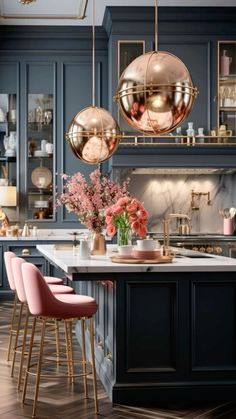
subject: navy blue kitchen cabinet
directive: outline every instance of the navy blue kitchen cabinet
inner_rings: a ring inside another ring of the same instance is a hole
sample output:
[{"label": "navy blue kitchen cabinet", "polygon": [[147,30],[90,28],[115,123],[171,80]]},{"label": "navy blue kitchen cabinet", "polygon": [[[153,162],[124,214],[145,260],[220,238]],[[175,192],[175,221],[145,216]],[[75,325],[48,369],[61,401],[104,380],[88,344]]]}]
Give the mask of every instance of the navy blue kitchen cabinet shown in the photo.
[{"label": "navy blue kitchen cabinet", "polygon": [[[62,183],[60,173],[73,174],[78,171],[82,171],[86,177],[97,166],[91,165],[86,165],[75,157],[65,139],[65,134],[72,119],[79,111],[88,106],[92,105],[92,31],[91,27],[81,28],[77,27],[67,28],[50,27],[46,29],[42,27],[0,27],[0,68],[1,72],[0,93],[14,93],[17,98],[17,114],[19,118],[19,140],[16,161],[19,194],[18,199],[18,212],[12,220],[23,224],[26,219],[33,218],[32,201],[28,199],[29,192],[37,199],[36,192],[29,191],[32,187],[31,175],[35,167],[42,165],[50,169],[52,173],[52,182],[51,193],[54,207],[56,200],[56,194],[61,191]],[[104,28],[97,28],[96,33],[96,62],[95,66],[96,78],[96,105],[107,108],[107,37]],[[36,123],[34,115],[32,123],[28,97],[37,96],[47,98],[51,98],[50,111],[52,115],[51,128],[45,124]],[[50,219],[39,219],[35,220],[40,228],[54,228],[65,227],[78,228],[79,224],[76,216],[69,213],[59,206]],[[35,157],[28,157],[30,141],[36,141],[38,146],[43,138],[54,144],[54,150],[51,160],[43,156]]]},{"label": "navy blue kitchen cabinet", "polygon": [[[119,273],[73,274],[73,280],[76,292],[93,296],[98,302],[99,308],[95,321],[95,355],[100,378],[112,402],[122,404],[153,403],[166,401],[229,400],[234,398],[236,385],[235,328],[235,294],[236,286],[234,272],[209,272],[186,272],[158,273],[148,272],[123,274]],[[80,342],[80,328],[78,323],[76,330],[77,337]],[[89,353],[89,337],[86,331],[87,348]],[[112,330],[108,327],[112,323]]]},{"label": "navy blue kitchen cabinet", "polygon": [[[82,163],[72,153],[65,139],[65,133],[72,118],[82,108],[91,105],[92,99],[91,89],[92,73],[91,56],[92,40],[91,27],[50,27],[0,26],[0,93],[14,93],[17,98],[17,113],[19,120],[19,140],[16,165],[16,183],[19,188],[18,207],[15,218],[22,224],[28,216],[26,196],[28,192],[27,179],[30,175],[26,169],[26,155],[28,151],[26,124],[28,119],[27,94],[45,93],[53,96],[53,137],[54,145],[53,168],[53,191],[54,203],[56,194],[61,191],[60,173],[73,173],[81,170],[86,176],[96,167]],[[158,35],[160,48],[175,54],[183,60],[191,72],[195,84],[200,92],[188,120],[194,121],[194,127],[204,127],[206,132],[217,126],[217,108],[215,99],[217,95],[217,48],[219,40],[236,40],[235,25],[236,13],[234,8],[159,7]],[[118,109],[112,98],[116,91],[120,67],[118,52],[119,42],[134,42],[135,47],[131,58],[139,53],[139,47],[150,52],[154,47],[154,7],[107,7],[102,27],[96,28],[96,104],[111,110],[114,116],[118,118]],[[108,168],[131,166],[135,167],[156,166],[168,167],[209,166],[234,167],[235,150],[222,144],[216,147],[179,147],[175,144],[167,147],[163,146],[141,147],[126,147],[121,145],[113,157],[102,166],[105,172]],[[60,207],[55,210],[55,218],[36,221],[43,228],[78,227],[77,217]],[[125,56],[121,64],[125,67]],[[188,125],[186,119],[183,129]],[[126,52],[124,47],[121,51]]]}]

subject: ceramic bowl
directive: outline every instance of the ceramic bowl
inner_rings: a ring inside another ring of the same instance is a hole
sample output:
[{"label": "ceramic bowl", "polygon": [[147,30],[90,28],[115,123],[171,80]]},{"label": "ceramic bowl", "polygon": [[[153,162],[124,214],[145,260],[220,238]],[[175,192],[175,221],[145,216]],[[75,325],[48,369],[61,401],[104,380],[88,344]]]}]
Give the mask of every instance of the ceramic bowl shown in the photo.
[{"label": "ceramic bowl", "polygon": [[144,251],[152,251],[156,249],[156,245],[157,245],[155,240],[151,239],[145,239],[141,240],[137,240],[137,250]]},{"label": "ceramic bowl", "polygon": [[121,246],[118,246],[118,252],[120,256],[131,256],[133,248],[133,246],[131,245],[125,245]]}]

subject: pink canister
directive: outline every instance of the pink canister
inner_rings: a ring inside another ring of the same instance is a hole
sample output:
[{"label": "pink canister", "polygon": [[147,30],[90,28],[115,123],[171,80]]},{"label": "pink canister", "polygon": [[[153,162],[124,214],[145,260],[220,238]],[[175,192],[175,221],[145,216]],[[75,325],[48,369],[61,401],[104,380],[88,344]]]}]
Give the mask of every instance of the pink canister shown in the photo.
[{"label": "pink canister", "polygon": [[224,221],[223,228],[223,234],[226,235],[232,235],[233,233],[233,219],[231,218],[224,218],[223,221]]}]

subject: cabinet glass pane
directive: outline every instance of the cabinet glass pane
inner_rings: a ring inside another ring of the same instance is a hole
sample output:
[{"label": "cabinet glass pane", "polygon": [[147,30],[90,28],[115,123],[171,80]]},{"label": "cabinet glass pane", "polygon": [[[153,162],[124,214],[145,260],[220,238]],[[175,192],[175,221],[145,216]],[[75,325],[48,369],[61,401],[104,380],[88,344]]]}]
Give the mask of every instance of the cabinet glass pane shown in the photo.
[{"label": "cabinet glass pane", "polygon": [[54,154],[53,143],[53,117],[54,113],[53,104],[53,94],[28,94],[28,127],[27,132],[28,154],[28,177],[27,175],[28,183],[28,218],[36,220],[50,220],[54,217],[53,180],[53,158]]},{"label": "cabinet glass pane", "polygon": [[16,162],[17,140],[17,134],[16,111],[16,94],[0,94],[0,186],[16,185]]},{"label": "cabinet glass pane", "polygon": [[[218,129],[220,134],[225,132],[225,137],[232,137],[236,136],[236,41],[230,41],[226,42],[219,42],[218,51],[219,62],[218,69]],[[223,138],[221,142],[235,142],[235,138]]]}]

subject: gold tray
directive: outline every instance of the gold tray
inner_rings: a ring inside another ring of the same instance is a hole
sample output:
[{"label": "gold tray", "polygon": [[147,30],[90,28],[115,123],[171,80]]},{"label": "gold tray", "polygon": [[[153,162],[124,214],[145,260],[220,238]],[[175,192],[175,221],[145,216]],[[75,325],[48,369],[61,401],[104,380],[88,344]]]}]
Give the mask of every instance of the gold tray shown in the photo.
[{"label": "gold tray", "polygon": [[63,243],[59,244],[54,244],[54,249],[57,250],[66,250],[71,249],[72,251],[73,245],[72,243],[68,243],[62,244]]},{"label": "gold tray", "polygon": [[117,263],[134,264],[153,264],[170,263],[172,262],[172,258],[168,256],[161,256],[160,258],[154,259],[139,259],[131,257],[127,258],[116,256],[111,256],[110,259],[113,263]]}]

